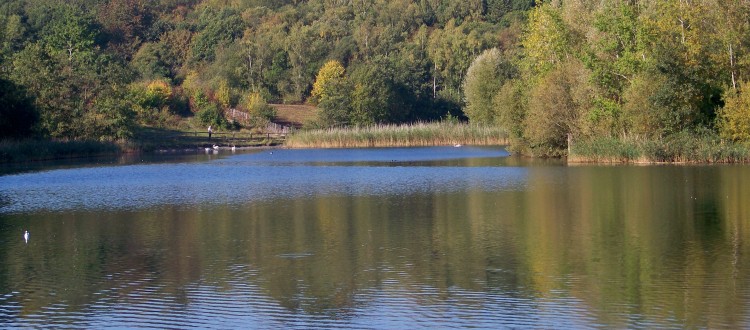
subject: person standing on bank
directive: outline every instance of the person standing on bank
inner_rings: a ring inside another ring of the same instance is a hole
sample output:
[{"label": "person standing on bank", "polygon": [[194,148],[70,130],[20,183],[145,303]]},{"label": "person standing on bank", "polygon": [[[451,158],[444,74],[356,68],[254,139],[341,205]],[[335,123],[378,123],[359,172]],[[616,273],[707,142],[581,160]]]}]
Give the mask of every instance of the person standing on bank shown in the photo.
[{"label": "person standing on bank", "polygon": [[208,137],[210,141],[212,133],[212,128],[209,124],[208,129]]}]

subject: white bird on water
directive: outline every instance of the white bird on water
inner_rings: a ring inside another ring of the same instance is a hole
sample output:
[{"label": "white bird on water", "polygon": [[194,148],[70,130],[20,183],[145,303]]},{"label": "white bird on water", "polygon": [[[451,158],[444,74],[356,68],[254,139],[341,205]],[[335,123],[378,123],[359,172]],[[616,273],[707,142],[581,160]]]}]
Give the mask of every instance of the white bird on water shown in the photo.
[{"label": "white bird on water", "polygon": [[219,146],[215,145],[213,145],[213,149],[216,150],[220,149],[219,148]]},{"label": "white bird on water", "polygon": [[27,231],[25,231],[23,235],[25,242],[26,243],[28,243],[29,236],[29,232]]},{"label": "white bird on water", "polygon": [[462,147],[462,145],[460,144],[455,144],[454,147],[459,148],[457,147]]}]

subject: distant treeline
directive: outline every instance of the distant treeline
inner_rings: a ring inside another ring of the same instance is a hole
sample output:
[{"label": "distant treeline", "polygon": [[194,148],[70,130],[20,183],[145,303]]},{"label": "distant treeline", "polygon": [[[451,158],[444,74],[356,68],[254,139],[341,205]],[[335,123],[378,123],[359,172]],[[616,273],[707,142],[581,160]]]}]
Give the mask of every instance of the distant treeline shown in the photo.
[{"label": "distant treeline", "polygon": [[[320,126],[332,126],[406,122],[437,119],[446,115],[461,116],[463,101],[462,86],[469,64],[486,49],[497,48],[511,53],[516,50],[528,11],[534,6],[534,0],[375,0],[371,1],[291,0],[4,0],[0,7],[0,138],[40,137],[61,140],[121,140],[130,138],[139,126],[159,127],[180,125],[188,116],[195,125],[230,126],[222,114],[228,108],[241,108],[256,118],[246,125],[256,125],[274,115],[267,103],[318,103],[322,111]],[[332,94],[311,94],[322,67],[329,62],[343,69],[326,85],[337,87]]]},{"label": "distant treeline", "polygon": [[[204,0],[69,0],[5,0],[0,9],[0,137],[111,140],[128,139],[138,127],[173,127],[186,124],[216,127],[263,126],[275,113],[267,103],[310,103],[319,107],[318,128],[427,121],[449,116],[500,127],[509,133],[515,150],[545,156],[566,156],[568,132],[579,142],[597,139],[678,140],[669,137],[697,135],[724,143],[750,142],[750,93],[743,92],[750,73],[750,1],[692,0],[535,1],[531,0]],[[230,123],[222,114],[233,107],[252,115],[245,123]]]}]

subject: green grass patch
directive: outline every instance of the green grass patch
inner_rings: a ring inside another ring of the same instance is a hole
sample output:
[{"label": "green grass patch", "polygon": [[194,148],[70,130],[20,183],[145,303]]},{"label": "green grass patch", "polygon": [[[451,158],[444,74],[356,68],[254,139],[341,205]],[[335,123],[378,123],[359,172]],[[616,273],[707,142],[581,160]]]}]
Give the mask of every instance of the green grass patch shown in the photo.
[{"label": "green grass patch", "polygon": [[396,147],[419,146],[452,145],[458,144],[475,145],[505,145],[509,142],[505,131],[497,127],[447,122],[435,122],[398,125],[379,125],[364,127],[337,128],[306,130],[298,131],[288,137],[285,146],[292,148],[349,148],[372,147]]}]

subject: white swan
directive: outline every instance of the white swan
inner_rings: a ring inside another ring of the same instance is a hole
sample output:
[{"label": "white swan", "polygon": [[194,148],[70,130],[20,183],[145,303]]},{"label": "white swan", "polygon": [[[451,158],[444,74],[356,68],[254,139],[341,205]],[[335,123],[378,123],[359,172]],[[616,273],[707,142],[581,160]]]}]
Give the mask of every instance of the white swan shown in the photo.
[{"label": "white swan", "polygon": [[213,149],[216,150],[220,149],[219,148],[219,146],[215,145],[213,145]]},{"label": "white swan", "polygon": [[454,147],[458,148],[463,146],[460,144],[455,144]]}]

